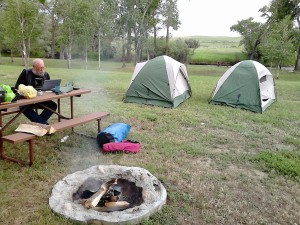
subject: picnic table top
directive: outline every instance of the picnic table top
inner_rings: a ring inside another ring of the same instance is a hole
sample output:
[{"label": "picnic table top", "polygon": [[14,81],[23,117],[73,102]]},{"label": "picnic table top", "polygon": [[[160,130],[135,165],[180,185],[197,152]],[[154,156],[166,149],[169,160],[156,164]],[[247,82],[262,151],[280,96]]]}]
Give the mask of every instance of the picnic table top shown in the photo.
[{"label": "picnic table top", "polygon": [[90,93],[91,91],[87,89],[81,89],[77,90],[73,90],[67,93],[57,94],[53,92],[44,91],[42,95],[37,96],[33,98],[28,99],[22,98],[24,99],[20,99],[15,102],[7,103],[5,102],[0,104],[0,111],[10,109],[8,108],[12,108],[30,104],[34,104],[47,101],[58,99],[62,98],[75,96],[79,96],[82,94]]}]

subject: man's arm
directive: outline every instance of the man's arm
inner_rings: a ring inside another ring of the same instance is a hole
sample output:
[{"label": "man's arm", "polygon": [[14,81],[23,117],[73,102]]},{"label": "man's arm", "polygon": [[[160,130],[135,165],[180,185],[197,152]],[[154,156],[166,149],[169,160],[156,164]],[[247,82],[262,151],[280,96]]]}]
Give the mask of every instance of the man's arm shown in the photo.
[{"label": "man's arm", "polygon": [[45,80],[50,80],[50,76],[48,72],[45,72],[44,77]]},{"label": "man's arm", "polygon": [[19,77],[15,85],[15,89],[18,89],[18,86],[21,84],[28,85],[26,77],[26,69],[24,69],[19,76]]}]

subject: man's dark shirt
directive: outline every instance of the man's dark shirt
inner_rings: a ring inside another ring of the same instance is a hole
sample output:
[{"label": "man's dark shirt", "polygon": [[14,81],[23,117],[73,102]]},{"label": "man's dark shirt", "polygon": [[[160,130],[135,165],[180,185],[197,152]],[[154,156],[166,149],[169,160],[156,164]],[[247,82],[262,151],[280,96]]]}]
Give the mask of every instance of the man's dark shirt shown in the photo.
[{"label": "man's dark shirt", "polygon": [[15,85],[15,89],[18,89],[18,86],[21,84],[28,86],[29,85],[35,88],[36,88],[37,85],[36,78],[43,78],[43,80],[50,80],[50,77],[48,73],[46,72],[45,72],[43,77],[36,75],[32,72],[32,69],[28,69],[26,73],[26,69],[24,69],[21,73]]}]

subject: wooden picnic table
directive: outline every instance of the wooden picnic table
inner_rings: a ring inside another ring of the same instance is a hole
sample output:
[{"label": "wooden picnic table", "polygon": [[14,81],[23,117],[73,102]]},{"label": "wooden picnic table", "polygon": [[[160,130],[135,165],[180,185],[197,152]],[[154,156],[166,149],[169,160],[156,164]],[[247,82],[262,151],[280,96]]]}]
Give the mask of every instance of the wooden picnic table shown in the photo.
[{"label": "wooden picnic table", "polygon": [[[57,112],[52,110],[48,108],[50,110],[54,112],[58,117],[58,122],[54,125],[62,130],[66,128],[72,128],[77,125],[81,125],[86,122],[89,122],[93,120],[98,120],[98,130],[100,130],[100,122],[101,118],[109,114],[101,112],[103,113],[98,112],[83,116],[79,118],[74,118],[74,114],[73,97],[79,97],[83,94],[89,93],[92,91],[85,89],[78,89],[80,90],[75,90],[65,93],[57,94],[53,92],[43,92],[43,94],[30,99],[21,99],[15,102],[9,103],[0,104],[0,157],[3,159],[7,159],[19,163],[24,164],[24,161],[18,160],[14,158],[9,157],[4,154],[3,142],[7,141],[11,143],[18,143],[26,141],[29,141],[30,157],[30,161],[29,165],[31,165],[33,160],[33,148],[32,141],[35,135],[23,133],[16,134],[12,134],[5,136],[4,135],[5,130],[19,117],[26,108],[22,111],[18,108],[21,106],[28,106],[34,104],[37,106],[41,106],[41,108],[46,108],[48,107],[43,106],[43,102],[52,100],[57,101]],[[68,117],[61,115],[61,98],[67,98],[70,97],[70,116]],[[16,114],[5,123],[7,124],[3,124],[3,117],[12,114]],[[59,121],[62,119],[66,119],[61,122]]]}]

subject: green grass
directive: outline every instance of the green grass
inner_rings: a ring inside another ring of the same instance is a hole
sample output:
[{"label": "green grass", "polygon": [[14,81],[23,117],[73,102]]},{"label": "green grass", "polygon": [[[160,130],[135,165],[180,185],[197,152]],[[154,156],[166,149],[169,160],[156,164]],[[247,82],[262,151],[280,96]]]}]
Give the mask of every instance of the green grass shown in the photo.
[{"label": "green grass", "polygon": [[201,36],[192,36],[190,37],[186,37],[186,39],[192,38],[193,39],[198,40],[200,45],[195,51],[191,58],[190,63],[193,64],[202,64],[207,65],[205,64],[224,65],[232,65],[239,61],[245,60],[247,56],[243,52],[243,46],[240,46],[241,37],[225,37],[219,36],[221,37]]},{"label": "green grass", "polygon": [[258,153],[255,159],[265,164],[264,166],[265,166],[267,172],[272,172],[270,171],[275,170],[278,174],[282,175],[287,176],[293,179],[300,180],[300,154],[292,151],[271,152],[267,151],[263,151],[259,153]]},{"label": "green grass", "polygon": [[[162,181],[167,190],[168,196],[167,203],[160,212],[141,224],[158,224],[295,224],[299,223],[300,199],[299,159],[300,93],[300,74],[281,71],[279,80],[275,80],[278,100],[261,115],[249,111],[207,104],[215,84],[228,67],[187,65],[193,96],[175,109],[171,109],[126,103],[121,101],[128,86],[134,67],[131,63],[124,70],[121,63],[103,62],[100,72],[97,68],[97,62],[88,62],[88,69],[79,61],[72,62],[73,68],[67,70],[65,61],[46,59],[46,67],[52,78],[62,77],[63,83],[71,80],[82,88],[89,88],[93,92],[75,99],[76,116],[95,111],[107,111],[111,115],[102,122],[103,127],[116,122],[128,123],[132,128],[127,138],[139,141],[143,146],[138,154],[102,154],[94,139],[87,138],[74,134],[69,131],[39,138],[35,142],[35,161],[32,167],[22,167],[14,163],[0,160],[0,224],[78,224],[52,212],[48,204],[48,199],[54,184],[68,174],[97,164],[115,164],[129,166],[139,166],[148,170]],[[0,67],[0,78],[2,83],[14,85],[15,81],[23,68],[21,60],[16,58],[14,63],[10,63],[8,58],[3,58]],[[11,145],[5,142],[5,149],[8,153],[24,159],[28,158],[28,145]],[[89,124],[77,128],[80,132],[96,137],[97,124]],[[13,123],[7,132],[13,131],[19,123],[26,121],[26,117],[22,116]],[[63,101],[63,112],[69,112],[68,102]],[[60,139],[67,134],[71,137],[65,142],[61,144]]]},{"label": "green grass", "polygon": [[194,54],[191,59],[191,63],[194,64],[212,64],[231,65],[235,64],[235,63],[246,59],[246,55],[241,52],[241,48],[230,48],[230,49],[222,47],[217,49],[210,49],[203,47],[199,46],[201,47],[196,49]]}]

